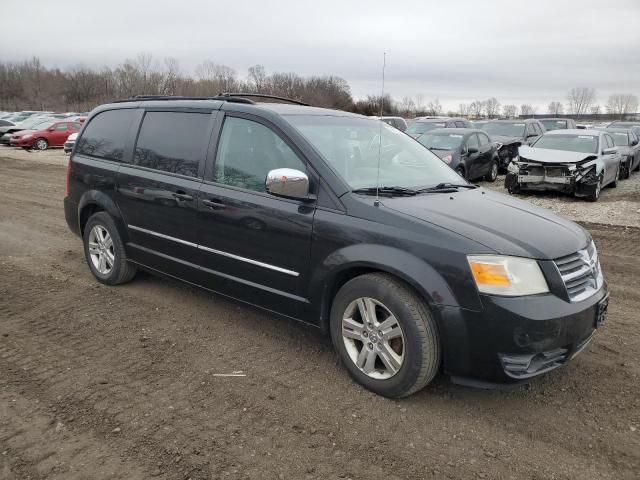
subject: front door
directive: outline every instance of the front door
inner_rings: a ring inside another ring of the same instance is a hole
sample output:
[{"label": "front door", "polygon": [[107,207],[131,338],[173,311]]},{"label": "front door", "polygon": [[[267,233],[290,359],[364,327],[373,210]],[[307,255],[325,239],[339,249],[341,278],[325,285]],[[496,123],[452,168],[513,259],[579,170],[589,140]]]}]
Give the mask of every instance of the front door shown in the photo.
[{"label": "front door", "polygon": [[265,183],[266,173],[275,168],[292,168],[304,172],[308,171],[306,164],[288,141],[271,127],[255,118],[228,116],[224,120],[212,171],[200,189],[198,205],[199,227],[198,239],[201,265],[209,288],[290,316],[297,316],[307,299],[303,297],[303,286],[307,281],[313,220],[315,205],[301,201],[279,198],[266,192]]},{"label": "front door", "polygon": [[202,181],[204,162],[213,121],[213,114],[171,111],[146,111],[140,129],[135,148],[133,165],[122,165],[118,173],[117,202],[129,231],[129,248],[132,259],[167,274],[186,279],[197,278],[197,197]]},{"label": "front door", "polygon": [[53,127],[53,131],[50,131],[49,140],[49,146],[54,147],[62,146],[70,134],[72,133],[69,128],[72,123],[62,122],[54,125]]}]

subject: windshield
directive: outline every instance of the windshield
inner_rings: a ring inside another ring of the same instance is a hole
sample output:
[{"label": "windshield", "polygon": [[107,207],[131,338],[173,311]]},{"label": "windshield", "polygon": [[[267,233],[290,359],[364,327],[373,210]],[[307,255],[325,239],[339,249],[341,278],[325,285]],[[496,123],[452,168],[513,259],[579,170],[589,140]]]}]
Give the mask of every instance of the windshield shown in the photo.
[{"label": "windshield", "polygon": [[628,134],[624,132],[610,132],[616,146],[629,146],[629,141]]},{"label": "windshield", "polygon": [[524,137],[525,127],[524,123],[491,122],[490,122],[481,127],[481,128],[490,134],[514,137]]},{"label": "windshield", "polygon": [[433,130],[439,128],[445,128],[445,122],[414,122],[410,125],[409,125],[405,131],[408,134],[414,134],[412,135],[422,134],[428,131]]},{"label": "windshield", "polygon": [[429,149],[434,150],[454,150],[459,147],[463,139],[463,135],[452,133],[450,134],[429,134],[421,136],[418,140],[420,143]]},{"label": "windshield", "polygon": [[564,120],[540,120],[542,124],[543,124],[547,131],[562,129],[567,129],[567,122]]},{"label": "windshield", "polygon": [[598,137],[589,135],[543,135],[531,146],[537,148],[559,150],[595,154],[598,150]]},{"label": "windshield", "polygon": [[[369,188],[378,186],[414,188],[431,187],[444,182],[461,183],[461,177],[423,146],[402,132],[380,121],[354,117],[330,116],[286,115],[285,117],[296,129],[302,133],[352,189]],[[379,141],[382,132],[382,142]]]}]

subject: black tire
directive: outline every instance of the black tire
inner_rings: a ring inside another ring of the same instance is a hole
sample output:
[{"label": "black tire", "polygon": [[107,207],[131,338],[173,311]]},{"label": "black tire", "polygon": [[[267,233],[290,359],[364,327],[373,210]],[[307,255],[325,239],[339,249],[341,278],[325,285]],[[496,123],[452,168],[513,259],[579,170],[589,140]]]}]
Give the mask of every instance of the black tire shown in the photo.
[{"label": "black tire", "polygon": [[[345,367],[353,379],[376,394],[392,398],[401,398],[419,391],[432,381],[439,369],[441,358],[439,337],[436,324],[426,303],[412,290],[401,281],[390,275],[381,273],[373,273],[356,277],[345,284],[336,295],[333,302],[330,321],[332,342]],[[395,317],[403,332],[403,349],[404,359],[400,367],[394,375],[386,379],[373,378],[362,371],[349,356],[342,333],[342,318],[348,307],[355,299],[369,297],[382,303]]]},{"label": "black tire", "polygon": [[47,149],[49,145],[48,141],[44,138],[39,138],[34,141],[34,142],[32,146],[33,149],[38,150],[45,150]]},{"label": "black tire", "polygon": [[465,167],[459,166],[455,168],[456,173],[462,177],[464,179],[466,179],[466,172],[464,168]]},{"label": "black tire", "polygon": [[[85,258],[92,273],[96,278],[100,282],[107,285],[115,285],[129,282],[135,275],[137,271],[136,266],[128,262],[124,245],[116,225],[111,216],[105,212],[97,212],[89,218],[84,229],[83,239]],[[97,226],[100,226],[108,232],[112,240],[112,250],[114,261],[111,270],[106,274],[101,273],[94,264],[89,252],[89,239],[92,229]]]},{"label": "black tire", "polygon": [[489,171],[485,176],[485,180],[489,182],[495,182],[498,176],[499,167],[498,162],[495,158],[491,163]]},{"label": "black tire", "polygon": [[587,196],[586,199],[591,202],[595,202],[600,198],[600,194],[602,189],[603,177],[601,176],[603,175],[599,176],[598,181],[597,188],[593,189],[595,190]]},{"label": "black tire", "polygon": [[629,179],[631,175],[633,160],[634,159],[630,159],[628,165],[624,167],[624,174],[623,178],[625,179]]}]

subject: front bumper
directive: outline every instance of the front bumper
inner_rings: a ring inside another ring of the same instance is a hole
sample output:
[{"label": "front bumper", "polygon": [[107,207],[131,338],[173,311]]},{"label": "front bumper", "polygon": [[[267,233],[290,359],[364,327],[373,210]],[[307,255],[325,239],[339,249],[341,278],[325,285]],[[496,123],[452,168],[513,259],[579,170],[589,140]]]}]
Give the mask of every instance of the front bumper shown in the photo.
[{"label": "front bumper", "polygon": [[65,154],[66,153],[71,153],[75,144],[75,142],[65,142],[63,146]]},{"label": "front bumper", "polygon": [[2,134],[4,135],[0,136],[0,144],[2,144],[9,145],[11,137],[14,134]]},{"label": "front bumper", "polygon": [[529,379],[564,365],[584,349],[596,331],[597,325],[604,319],[608,297],[606,284],[591,297],[579,302],[568,302],[552,294],[510,298],[482,295],[483,310],[478,312],[455,307],[441,307],[439,311],[439,324],[443,346],[443,364],[445,373],[458,379],[470,379],[484,383],[515,383]]},{"label": "front bumper", "polygon": [[15,139],[11,138],[10,141],[10,145],[14,147],[20,147],[27,148],[32,146],[34,141],[33,137],[25,140],[26,139]]}]

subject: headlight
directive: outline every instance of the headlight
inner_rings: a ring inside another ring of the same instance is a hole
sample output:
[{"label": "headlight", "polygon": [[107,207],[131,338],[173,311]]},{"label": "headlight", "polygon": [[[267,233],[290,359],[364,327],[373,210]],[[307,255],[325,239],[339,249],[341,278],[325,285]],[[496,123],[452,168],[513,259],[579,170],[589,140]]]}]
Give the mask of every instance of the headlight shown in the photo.
[{"label": "headlight", "polygon": [[25,135],[21,138],[24,139],[29,139],[33,137],[33,135],[29,134]]},{"label": "headlight", "polygon": [[508,172],[515,173],[515,174],[519,173],[519,166],[518,164],[514,162],[510,162],[507,167]]},{"label": "headlight", "polygon": [[453,159],[452,154],[451,156],[450,154],[443,157],[442,156],[442,161],[448,164],[450,164],[451,163]]},{"label": "headlight", "polygon": [[549,292],[548,286],[537,262],[531,259],[516,257],[489,255],[472,255],[467,256],[471,271],[479,291],[488,294],[507,296],[518,296],[539,294]]}]

